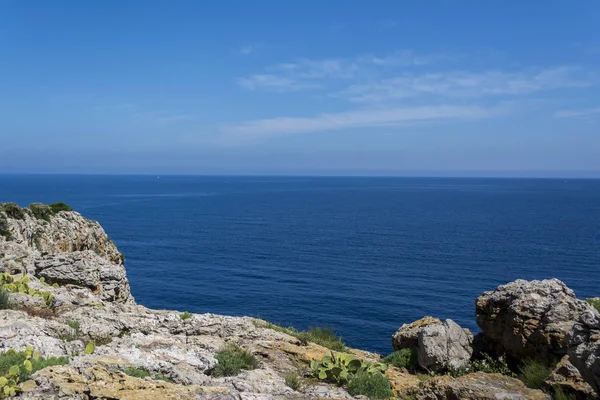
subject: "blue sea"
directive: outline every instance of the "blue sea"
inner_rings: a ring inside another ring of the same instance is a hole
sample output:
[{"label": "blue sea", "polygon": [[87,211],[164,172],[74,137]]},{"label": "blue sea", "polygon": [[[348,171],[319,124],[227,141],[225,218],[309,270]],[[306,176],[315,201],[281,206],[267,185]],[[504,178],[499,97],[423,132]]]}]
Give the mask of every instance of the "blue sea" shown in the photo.
[{"label": "blue sea", "polygon": [[0,201],[13,201],[25,206],[32,202],[66,201],[85,216],[99,221],[124,254],[132,291],[138,302],[149,307],[235,315],[250,315],[302,329],[312,326],[332,326],[349,345],[382,353],[391,352],[391,336],[400,325],[427,315],[452,319],[476,332],[474,301],[482,292],[518,278],[529,279],[560,278],[582,298],[600,295],[600,180],[400,178],[134,176],[0,176]]}]

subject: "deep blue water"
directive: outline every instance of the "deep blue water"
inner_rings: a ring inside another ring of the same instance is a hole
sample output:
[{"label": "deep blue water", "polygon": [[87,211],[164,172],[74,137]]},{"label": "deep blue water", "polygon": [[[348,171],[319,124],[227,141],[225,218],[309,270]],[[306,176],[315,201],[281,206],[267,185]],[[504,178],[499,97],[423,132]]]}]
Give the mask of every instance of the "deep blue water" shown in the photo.
[{"label": "deep blue water", "polygon": [[476,330],[473,301],[480,293],[517,278],[534,279],[556,277],[567,283],[581,297],[600,296],[600,180],[356,178],[210,177],[142,176],[0,176],[0,201],[14,201],[24,206],[35,201],[47,202],[66,201],[88,218],[97,219],[126,256],[126,267],[136,301],[149,307],[240,315],[251,315],[301,328],[323,324],[335,328],[349,345],[386,353],[391,350],[391,334],[402,324],[427,315],[455,319],[460,325]]}]

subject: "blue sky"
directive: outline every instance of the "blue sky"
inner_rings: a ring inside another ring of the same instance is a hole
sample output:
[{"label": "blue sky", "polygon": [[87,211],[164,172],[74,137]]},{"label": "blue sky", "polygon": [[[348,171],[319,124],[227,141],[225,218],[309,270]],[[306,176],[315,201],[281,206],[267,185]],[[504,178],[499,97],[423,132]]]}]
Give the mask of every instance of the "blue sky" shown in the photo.
[{"label": "blue sky", "polygon": [[600,2],[594,1],[301,1],[53,1],[0,0],[0,173],[139,173],[530,176],[600,176]]}]

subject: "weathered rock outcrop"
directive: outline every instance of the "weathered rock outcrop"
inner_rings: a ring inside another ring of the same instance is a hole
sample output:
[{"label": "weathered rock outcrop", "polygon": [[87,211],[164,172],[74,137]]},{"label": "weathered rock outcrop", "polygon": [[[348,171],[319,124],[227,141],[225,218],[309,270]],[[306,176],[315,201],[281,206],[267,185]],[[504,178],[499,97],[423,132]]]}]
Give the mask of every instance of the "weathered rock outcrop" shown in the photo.
[{"label": "weathered rock outcrop", "polygon": [[527,388],[522,382],[514,378],[499,374],[491,374],[478,372],[457,378],[446,376],[436,377],[425,382],[421,385],[420,394],[416,396],[420,400],[449,400],[466,399],[489,400],[550,400],[550,396],[541,391]]},{"label": "weathered rock outcrop", "polygon": [[576,366],[585,380],[600,394],[600,315],[595,309],[591,308],[582,313],[567,338],[569,348],[568,353],[571,363]]},{"label": "weathered rock outcrop", "polygon": [[406,348],[418,348],[418,340],[419,334],[424,327],[431,325],[442,325],[442,321],[437,318],[427,316],[418,320],[408,324],[403,324],[392,337],[392,345],[395,350],[400,350]]},{"label": "weathered rock outcrop", "polygon": [[577,400],[592,400],[597,399],[597,395],[592,388],[582,377],[579,371],[569,360],[569,356],[564,356],[547,378],[545,383],[546,383],[548,387],[560,387],[563,393]]},{"label": "weathered rock outcrop", "polygon": [[473,337],[468,330],[462,328],[452,320],[448,319],[441,325],[434,324],[425,327],[419,332],[418,341],[418,361],[420,366],[434,371],[446,368],[458,369],[465,366],[471,358],[472,350],[472,341]]},{"label": "weathered rock outcrop", "polygon": [[576,298],[574,292],[557,279],[539,281],[531,281],[519,280],[500,286],[494,291],[486,292],[476,300],[476,319],[489,344],[494,346],[497,353],[503,353],[519,359],[534,358],[547,358],[562,357],[567,351],[568,346],[566,336],[582,313],[591,311],[590,305]]}]

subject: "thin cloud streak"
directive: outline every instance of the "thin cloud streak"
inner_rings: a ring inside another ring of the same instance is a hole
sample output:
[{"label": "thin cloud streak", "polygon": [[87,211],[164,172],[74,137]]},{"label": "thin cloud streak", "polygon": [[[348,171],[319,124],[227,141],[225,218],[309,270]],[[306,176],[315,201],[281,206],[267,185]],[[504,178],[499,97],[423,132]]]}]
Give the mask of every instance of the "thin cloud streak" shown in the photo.
[{"label": "thin cloud streak", "polygon": [[220,132],[226,135],[236,135],[269,136],[338,130],[344,129],[395,126],[410,123],[427,122],[454,119],[478,119],[491,117],[500,113],[502,108],[486,108],[478,106],[462,106],[440,105],[438,106],[410,107],[372,110],[362,110],[346,112],[323,114],[312,117],[280,117],[242,122],[221,127]]},{"label": "thin cloud streak", "polygon": [[[536,71],[518,72],[490,71],[478,73],[464,71],[443,73],[409,74],[368,84],[362,84],[352,85],[332,96],[341,97],[353,102],[378,102],[396,99],[414,98],[424,96],[457,97],[471,97],[523,95],[543,91],[563,88],[588,87],[596,84],[596,79],[588,74],[582,74],[578,68],[560,66]],[[575,75],[583,75],[581,78]]]},{"label": "thin cloud streak", "polygon": [[593,117],[600,116],[600,107],[596,108],[585,109],[575,110],[560,110],[555,113],[555,117],[560,118],[580,118]]}]

